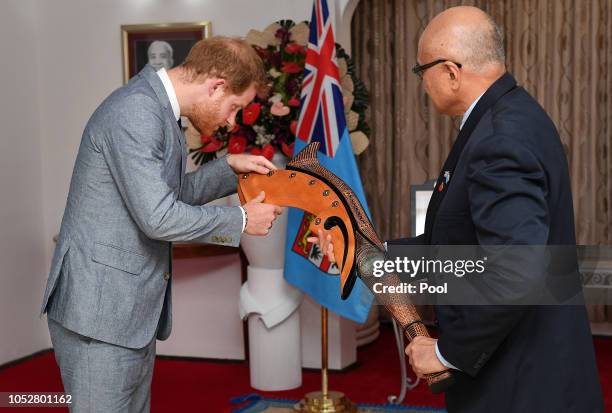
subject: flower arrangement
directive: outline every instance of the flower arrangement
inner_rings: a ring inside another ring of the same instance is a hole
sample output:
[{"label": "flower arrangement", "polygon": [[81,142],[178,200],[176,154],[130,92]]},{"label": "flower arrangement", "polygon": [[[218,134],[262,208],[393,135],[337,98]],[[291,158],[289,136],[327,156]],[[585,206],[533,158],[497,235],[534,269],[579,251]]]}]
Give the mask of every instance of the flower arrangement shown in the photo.
[{"label": "flower arrangement", "polygon": [[[191,155],[195,164],[200,165],[228,153],[237,154],[246,152],[262,155],[269,159],[279,152],[290,158],[293,154],[295,135],[300,107],[300,96],[309,32],[308,21],[297,24],[290,20],[282,20],[268,26],[263,32],[252,30],[247,34],[246,41],[253,46],[262,59],[271,81],[271,87],[268,96],[258,97],[237,115],[235,127],[230,131],[223,127],[212,136],[201,135],[191,126],[187,127],[186,136]],[[365,112],[368,106],[368,93],[362,82],[355,76],[353,63],[347,53],[337,43],[336,48],[347,123],[353,148],[356,154],[363,152],[368,145],[369,128],[365,120]]]}]

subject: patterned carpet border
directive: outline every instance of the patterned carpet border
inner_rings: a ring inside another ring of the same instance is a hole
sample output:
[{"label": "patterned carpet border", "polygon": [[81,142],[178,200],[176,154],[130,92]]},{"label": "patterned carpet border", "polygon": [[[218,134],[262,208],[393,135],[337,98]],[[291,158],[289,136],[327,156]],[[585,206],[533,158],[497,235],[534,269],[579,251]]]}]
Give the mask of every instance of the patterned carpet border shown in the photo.
[{"label": "patterned carpet border", "polygon": [[[254,393],[243,396],[234,398],[229,401],[233,404],[246,404],[235,409],[231,413],[262,413],[269,409],[277,409],[273,412],[280,411],[279,409],[291,409],[298,400],[284,399],[266,398],[260,395]],[[412,413],[446,413],[446,410],[434,407],[426,406],[414,406],[402,405],[357,403],[358,412],[379,413],[395,412]]]}]

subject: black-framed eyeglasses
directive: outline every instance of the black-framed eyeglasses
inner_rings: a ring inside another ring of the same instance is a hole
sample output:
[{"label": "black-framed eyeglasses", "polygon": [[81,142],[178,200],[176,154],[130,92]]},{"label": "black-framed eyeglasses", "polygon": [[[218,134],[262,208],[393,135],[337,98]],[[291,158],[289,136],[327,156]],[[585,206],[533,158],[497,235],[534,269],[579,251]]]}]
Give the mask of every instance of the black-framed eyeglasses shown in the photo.
[{"label": "black-framed eyeglasses", "polygon": [[443,63],[449,61],[453,63],[459,68],[463,67],[460,63],[454,62],[447,59],[439,59],[429,63],[421,65],[417,64],[412,68],[412,72],[422,78],[423,76],[424,71],[438,64]]}]

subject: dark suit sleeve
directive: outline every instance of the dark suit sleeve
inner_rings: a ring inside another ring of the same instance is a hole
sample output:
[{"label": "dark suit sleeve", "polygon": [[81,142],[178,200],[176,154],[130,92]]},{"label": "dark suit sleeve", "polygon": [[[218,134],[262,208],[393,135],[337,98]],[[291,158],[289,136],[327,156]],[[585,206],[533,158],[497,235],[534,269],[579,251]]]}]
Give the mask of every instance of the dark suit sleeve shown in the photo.
[{"label": "dark suit sleeve", "polygon": [[[500,134],[483,139],[467,156],[469,163],[467,181],[470,211],[480,245],[546,245],[549,232],[549,213],[546,200],[547,186],[547,177],[539,161],[529,149],[515,139]],[[444,328],[438,342],[439,351],[447,361],[471,376],[475,376],[525,314],[527,307],[523,306],[466,306],[457,308],[460,316]],[[535,254],[526,258],[522,264],[533,269],[531,276],[539,279],[522,279],[510,262],[487,271],[484,278],[492,290],[501,285],[509,286],[519,300],[522,294],[529,294],[533,291],[528,288],[543,282],[544,272],[539,270],[544,258]]]}]

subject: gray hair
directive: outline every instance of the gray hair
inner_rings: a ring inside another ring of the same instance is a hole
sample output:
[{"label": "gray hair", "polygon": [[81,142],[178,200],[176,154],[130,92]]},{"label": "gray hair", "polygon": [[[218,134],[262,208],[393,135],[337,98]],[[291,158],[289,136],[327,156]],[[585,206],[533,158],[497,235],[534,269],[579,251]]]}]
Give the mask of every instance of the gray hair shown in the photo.
[{"label": "gray hair", "polygon": [[171,45],[167,42],[162,40],[156,40],[152,42],[151,43],[147,50],[147,54],[149,54],[151,50],[154,45],[159,45],[163,46],[165,50],[169,53],[169,57],[173,59],[173,49]]},{"label": "gray hair", "polygon": [[467,34],[463,40],[465,41],[460,50],[464,51],[465,64],[469,65],[477,69],[490,64],[494,64],[505,65],[505,54],[503,38],[503,33],[501,29],[492,18],[487,14],[488,27],[482,27]]}]

